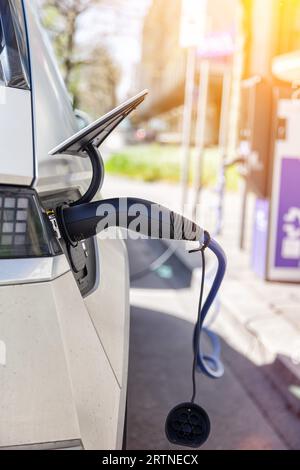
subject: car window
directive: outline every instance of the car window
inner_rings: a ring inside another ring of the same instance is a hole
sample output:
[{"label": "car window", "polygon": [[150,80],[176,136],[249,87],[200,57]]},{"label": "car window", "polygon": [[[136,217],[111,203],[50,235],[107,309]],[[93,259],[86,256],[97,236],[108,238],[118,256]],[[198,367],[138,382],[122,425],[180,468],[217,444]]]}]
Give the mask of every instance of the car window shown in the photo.
[{"label": "car window", "polygon": [[8,0],[4,1],[0,0],[0,84],[13,88],[30,89],[29,59],[28,56],[26,32],[22,1],[20,0]]},{"label": "car window", "polygon": [[[0,20],[0,58],[4,47],[3,40],[4,40],[3,36],[3,32],[1,18]],[[3,68],[2,70],[1,60],[0,63],[0,85],[3,85],[4,83]]]}]

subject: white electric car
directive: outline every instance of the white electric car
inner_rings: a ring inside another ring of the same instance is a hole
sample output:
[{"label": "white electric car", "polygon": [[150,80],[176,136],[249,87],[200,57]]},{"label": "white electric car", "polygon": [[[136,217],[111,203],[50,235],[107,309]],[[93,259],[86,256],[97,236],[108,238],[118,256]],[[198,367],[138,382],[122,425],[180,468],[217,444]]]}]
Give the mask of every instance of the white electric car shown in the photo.
[{"label": "white electric car", "polygon": [[74,254],[59,243],[46,214],[47,210],[65,202],[77,200],[86,190],[91,180],[91,171],[88,159],[61,155],[49,156],[48,152],[79,130],[69,98],[47,39],[41,28],[33,0],[0,0],[0,397],[0,449],[55,449],[59,448],[98,449],[117,449],[122,447],[126,403],[129,327],[129,283],[127,253],[123,241],[93,238],[80,245],[80,249]]}]

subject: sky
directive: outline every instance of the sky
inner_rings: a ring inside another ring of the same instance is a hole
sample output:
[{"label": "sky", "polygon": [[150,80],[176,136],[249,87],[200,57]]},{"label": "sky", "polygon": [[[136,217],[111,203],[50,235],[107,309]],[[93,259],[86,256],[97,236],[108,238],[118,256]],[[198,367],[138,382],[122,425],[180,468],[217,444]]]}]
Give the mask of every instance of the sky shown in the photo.
[{"label": "sky", "polygon": [[[132,81],[135,71],[135,65],[139,62],[141,54],[141,37],[144,17],[150,5],[152,0],[102,0],[99,4],[92,8],[84,14],[80,20],[80,31],[77,38],[78,43],[82,46],[89,44],[94,41],[104,44],[110,51],[120,68],[121,72],[121,77],[118,89],[118,95],[119,99],[126,98],[129,91],[135,91],[131,89]],[[141,90],[134,90],[137,92]]]}]

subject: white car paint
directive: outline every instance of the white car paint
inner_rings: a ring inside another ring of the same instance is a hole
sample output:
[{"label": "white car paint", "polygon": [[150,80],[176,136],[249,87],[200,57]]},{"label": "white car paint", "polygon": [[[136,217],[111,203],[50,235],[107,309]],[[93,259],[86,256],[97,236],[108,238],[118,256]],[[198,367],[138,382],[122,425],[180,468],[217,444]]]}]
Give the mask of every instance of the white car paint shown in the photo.
[{"label": "white car paint", "polygon": [[0,140],[1,144],[0,165],[0,179],[1,183],[30,185],[33,179],[34,167],[32,133],[31,104],[31,91],[5,87],[0,85],[1,100],[0,105]]},{"label": "white car paint", "polygon": [[[126,401],[129,339],[129,282],[127,252],[123,240],[102,240],[96,238],[97,279],[93,290],[83,299],[64,254],[52,258],[16,259],[0,259],[0,340],[2,364],[0,368],[1,405],[0,410],[0,448],[30,448],[34,449],[55,448],[121,449]],[[60,75],[50,46],[40,26],[33,0],[24,0],[28,35],[32,81],[31,91],[5,88],[6,101],[0,105],[0,130],[1,144],[0,167],[0,184],[10,184],[34,187],[43,202],[50,195],[56,196],[62,190],[70,188],[85,192],[91,177],[88,159],[73,157],[50,157],[47,152],[78,130],[70,100]]]}]

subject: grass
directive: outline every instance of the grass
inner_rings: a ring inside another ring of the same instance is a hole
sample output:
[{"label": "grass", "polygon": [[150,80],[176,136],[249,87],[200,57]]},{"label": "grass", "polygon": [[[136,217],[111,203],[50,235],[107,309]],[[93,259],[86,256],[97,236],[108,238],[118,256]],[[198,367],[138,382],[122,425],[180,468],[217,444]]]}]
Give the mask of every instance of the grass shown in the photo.
[{"label": "grass", "polygon": [[[105,164],[107,173],[150,182],[156,181],[179,182],[181,169],[181,150],[179,146],[165,145],[155,144],[138,145],[125,147],[122,151],[112,154]],[[217,148],[206,149],[204,156],[203,169],[203,173],[202,177],[204,186],[208,187],[212,187],[216,185],[217,181],[218,170],[220,166],[220,153]],[[230,168],[226,173],[226,185],[228,190],[237,190],[238,184],[238,173],[236,168]],[[195,151],[192,151],[191,156],[190,176],[189,177],[191,183],[193,179],[193,171],[195,155]]]}]

